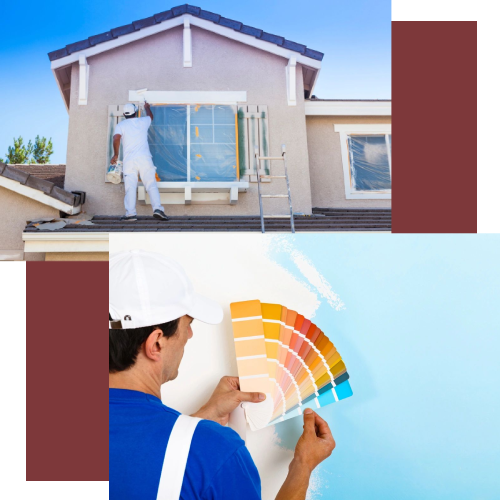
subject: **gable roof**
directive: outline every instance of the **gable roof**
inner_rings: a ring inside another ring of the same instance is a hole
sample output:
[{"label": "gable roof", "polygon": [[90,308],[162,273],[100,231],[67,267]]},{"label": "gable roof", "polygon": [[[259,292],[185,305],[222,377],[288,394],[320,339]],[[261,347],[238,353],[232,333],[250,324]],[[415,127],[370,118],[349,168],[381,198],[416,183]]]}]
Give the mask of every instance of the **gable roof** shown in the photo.
[{"label": "gable roof", "polygon": [[84,201],[84,194],[79,192],[70,192],[59,187],[53,182],[41,178],[12,166],[0,162],[0,186],[44,204],[55,208],[68,214],[78,214],[81,210],[81,206]]},{"label": "gable roof", "polygon": [[184,4],[141,20],[135,21],[130,24],[112,29],[107,32],[92,36],[86,39],[67,45],[63,48],[47,53],[51,62],[65,57],[74,53],[88,49],[97,45],[163,22],[187,14],[206,20],[218,25],[223,26],[257,39],[268,42],[303,55],[311,59],[319,61],[323,59],[324,54],[316,50],[310,49],[305,45],[288,40],[283,37],[265,32],[263,30],[245,25],[241,22],[225,18],[218,14],[207,11],[195,6]]},{"label": "gable roof", "polygon": [[64,184],[66,168],[66,164],[10,164],[10,166],[37,178],[49,181],[58,187],[64,190]]}]

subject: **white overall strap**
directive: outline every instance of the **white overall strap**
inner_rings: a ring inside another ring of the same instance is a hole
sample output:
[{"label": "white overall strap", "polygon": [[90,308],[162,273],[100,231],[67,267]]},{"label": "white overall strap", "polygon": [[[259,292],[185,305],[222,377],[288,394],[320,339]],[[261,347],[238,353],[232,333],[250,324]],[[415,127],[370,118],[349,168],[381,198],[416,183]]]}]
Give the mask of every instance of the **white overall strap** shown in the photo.
[{"label": "white overall strap", "polygon": [[168,441],[163,464],[157,497],[157,500],[179,500],[188,457],[192,439],[197,425],[201,418],[180,415],[175,423]]}]

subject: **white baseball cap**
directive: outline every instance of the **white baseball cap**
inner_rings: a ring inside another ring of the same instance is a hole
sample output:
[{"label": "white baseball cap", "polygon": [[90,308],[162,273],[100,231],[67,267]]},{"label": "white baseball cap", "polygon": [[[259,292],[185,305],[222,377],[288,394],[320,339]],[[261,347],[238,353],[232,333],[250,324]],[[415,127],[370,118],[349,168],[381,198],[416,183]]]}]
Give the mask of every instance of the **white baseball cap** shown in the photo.
[{"label": "white baseball cap", "polygon": [[125,116],[129,116],[134,114],[136,113],[138,109],[136,105],[131,103],[126,103],[128,104],[125,104],[123,109],[124,109],[123,113]]},{"label": "white baseball cap", "polygon": [[186,315],[209,324],[217,324],[221,322],[223,317],[222,306],[213,300],[195,293],[192,285],[183,268],[175,261],[163,255],[139,250],[118,252],[109,258],[109,299],[110,329],[125,329],[152,326],[172,321]]}]

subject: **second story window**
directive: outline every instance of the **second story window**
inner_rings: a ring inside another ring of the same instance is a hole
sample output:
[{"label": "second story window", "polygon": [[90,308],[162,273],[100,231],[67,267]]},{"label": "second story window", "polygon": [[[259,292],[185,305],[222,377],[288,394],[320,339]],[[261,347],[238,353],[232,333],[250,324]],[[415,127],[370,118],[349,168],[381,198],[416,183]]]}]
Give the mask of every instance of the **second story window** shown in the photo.
[{"label": "second story window", "polygon": [[149,133],[150,149],[160,182],[185,182],[236,181],[238,177],[236,118],[237,106],[223,105],[162,105],[152,106],[154,117]]}]

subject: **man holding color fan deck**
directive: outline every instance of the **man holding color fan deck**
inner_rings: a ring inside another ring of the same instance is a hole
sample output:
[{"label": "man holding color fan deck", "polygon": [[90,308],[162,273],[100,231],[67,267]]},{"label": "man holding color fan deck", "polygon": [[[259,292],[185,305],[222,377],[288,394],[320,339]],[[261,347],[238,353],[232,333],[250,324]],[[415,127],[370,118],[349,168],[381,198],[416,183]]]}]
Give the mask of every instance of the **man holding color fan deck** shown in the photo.
[{"label": "man holding color fan deck", "polygon": [[[266,398],[264,394],[240,392],[238,377],[223,377],[207,403],[192,416],[185,416],[161,403],[161,385],[176,378],[186,343],[193,335],[190,323],[195,319],[211,324],[221,323],[223,314],[219,304],[194,292],[191,283],[180,266],[164,256],[140,251],[118,253],[110,258],[109,294],[109,500],[179,500],[235,500],[257,500],[261,498],[260,477],[243,440],[227,426],[230,413],[243,402],[258,403]],[[304,431],[297,444],[287,477],[276,500],[304,500],[312,470],[332,453],[335,443],[327,423],[311,410],[304,410]]]}]

